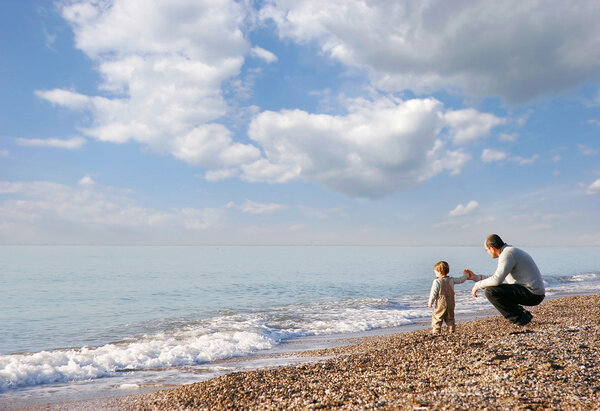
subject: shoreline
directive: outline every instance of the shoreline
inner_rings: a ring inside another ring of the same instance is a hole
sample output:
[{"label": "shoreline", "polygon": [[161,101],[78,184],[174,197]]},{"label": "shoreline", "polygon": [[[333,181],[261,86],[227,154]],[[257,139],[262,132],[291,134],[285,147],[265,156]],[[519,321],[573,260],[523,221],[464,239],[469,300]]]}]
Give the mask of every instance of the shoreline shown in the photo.
[{"label": "shoreline", "polygon": [[[247,409],[282,408],[380,408],[385,409],[413,407],[432,408],[515,408],[523,406],[560,408],[595,409],[600,402],[600,294],[551,298],[531,310],[534,315],[531,325],[521,328],[511,325],[494,310],[476,314],[473,320],[459,319],[456,334],[431,337],[428,323],[414,324],[421,329],[358,337],[339,338],[337,346],[297,352],[293,354],[308,361],[235,371],[196,383],[146,393],[80,401],[49,403],[13,408],[24,410],[50,409],[81,410],[85,409],[150,410],[193,408],[243,408]],[[290,354],[280,354],[284,358]]]},{"label": "shoreline", "polygon": [[[43,390],[40,396],[26,399],[18,392],[0,394],[0,410],[13,410],[32,411],[45,410],[50,408],[68,410],[123,409],[119,407],[114,408],[109,404],[122,398],[141,395],[180,387],[194,383],[210,380],[231,373],[290,366],[306,363],[313,363],[323,359],[321,355],[313,357],[310,353],[325,350],[359,344],[373,338],[405,333],[430,328],[430,318],[418,320],[414,323],[400,326],[330,335],[307,336],[287,341],[266,352],[259,352],[252,355],[218,360],[193,367],[174,368],[172,372],[182,374],[189,370],[195,370],[190,373],[196,378],[187,383],[157,384],[147,380],[140,384],[125,384],[126,388],[117,383],[106,386],[97,386],[78,391],[88,383],[94,384],[94,380],[60,384],[63,387],[75,384],[80,388],[68,394],[57,390],[50,384],[46,389],[39,387]],[[475,319],[488,317],[498,313],[492,308],[471,312],[456,313],[457,324]]]},{"label": "shoreline", "polygon": [[[142,370],[136,372],[133,383],[120,381],[118,377],[51,384],[35,387],[27,387],[22,390],[11,391],[0,394],[0,410],[46,410],[51,405],[53,409],[105,409],[112,400],[180,387],[193,383],[205,381],[235,372],[243,372],[315,362],[324,359],[320,356],[313,357],[310,353],[359,343],[383,336],[398,334],[429,328],[431,319],[421,318],[413,323],[399,326],[329,335],[306,336],[286,341],[272,349],[246,356],[223,359],[194,366],[175,367],[170,371],[171,375],[177,375],[178,382],[173,383],[165,382],[165,378],[156,378]],[[480,311],[456,313],[457,323],[498,314],[492,307]]]},{"label": "shoreline", "polygon": [[[392,327],[330,335],[307,336],[287,341],[272,349],[247,356],[224,359],[191,367],[179,367],[173,368],[172,374],[189,374],[195,377],[186,383],[155,383],[150,379],[144,379],[144,383],[124,384],[115,383],[104,385],[99,385],[102,379],[59,384],[58,387],[67,388],[71,385],[79,387],[65,393],[52,384],[45,387],[33,387],[42,390],[37,396],[25,398],[21,395],[29,390],[0,394],[0,410],[11,410],[34,411],[52,409],[70,410],[123,409],[119,406],[114,408],[111,404],[121,399],[180,387],[217,378],[231,373],[244,372],[313,363],[323,360],[324,356],[310,354],[337,348],[356,345],[377,338],[431,328],[430,318],[417,320],[412,324]],[[456,313],[457,324],[477,319],[489,317],[498,314],[492,307],[474,312]],[[87,383],[94,386],[86,388]],[[112,381],[114,377],[106,381]]]}]

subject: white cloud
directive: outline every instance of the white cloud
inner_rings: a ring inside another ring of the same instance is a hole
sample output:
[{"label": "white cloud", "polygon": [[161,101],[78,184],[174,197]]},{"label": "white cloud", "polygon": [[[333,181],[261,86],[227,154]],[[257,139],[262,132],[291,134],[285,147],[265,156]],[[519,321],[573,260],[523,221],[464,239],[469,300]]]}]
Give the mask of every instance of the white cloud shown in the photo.
[{"label": "white cloud", "polygon": [[491,162],[497,162],[505,160],[507,158],[507,154],[501,151],[493,149],[484,149],[481,156],[482,161],[486,163]]},{"label": "white cloud", "polygon": [[485,113],[481,113],[473,109],[466,109],[462,110],[450,111],[445,114],[445,119],[448,125],[452,126],[453,132],[453,139],[456,144],[463,144],[472,142],[488,136],[492,128],[504,123],[504,120],[497,117],[491,114]]},{"label": "white cloud", "polygon": [[243,204],[237,205],[231,201],[227,206],[227,208],[236,208],[241,210],[242,212],[252,214],[259,214],[272,213],[284,210],[289,208],[285,205],[274,203],[267,203],[269,204],[255,202],[250,200],[246,200]]},{"label": "white cloud", "polygon": [[[590,124],[593,125],[600,126],[600,120],[596,119],[591,119],[587,121],[589,125]],[[599,102],[600,104],[600,100],[599,98]],[[600,92],[599,95],[600,97]]]},{"label": "white cloud", "polygon": [[[100,75],[102,96],[93,96],[66,89],[38,90],[36,95],[58,106],[91,112],[91,123],[82,127],[82,132],[101,141],[120,143],[135,141],[155,151],[167,153],[193,166],[205,168],[205,179],[212,181],[235,177],[254,182],[285,182],[295,180],[313,182],[334,191],[357,197],[376,197],[415,186],[443,172],[458,174],[470,157],[460,146],[487,138],[493,128],[509,120],[472,109],[448,110],[433,98],[402,101],[380,98],[370,101],[356,99],[349,103],[346,115],[315,114],[299,110],[268,111],[255,115],[247,132],[254,144],[236,142],[230,129],[224,125],[224,116],[232,115],[233,109],[224,98],[224,87],[238,96],[253,94],[249,88],[256,73],[249,71],[240,76],[245,57],[251,56],[269,63],[277,61],[276,54],[250,43],[243,30],[253,15],[250,3],[224,0],[210,2],[121,0],[102,2],[95,0],[60,1],[61,13],[73,28],[76,46],[94,61]],[[281,36],[305,44],[314,41],[324,52],[347,65],[367,69],[375,85],[384,90],[462,90],[479,96],[496,93],[514,101],[553,91],[544,79],[548,72],[566,72],[564,57],[571,57],[569,69],[580,78],[567,80],[577,82],[587,77],[577,69],[595,72],[596,66],[579,53],[583,34],[564,31],[565,37],[556,37],[553,14],[535,5],[510,6],[481,2],[466,6],[436,1],[416,5],[406,1],[361,2],[357,0],[318,2],[311,0],[276,0],[265,3],[259,14],[263,21],[273,19]],[[550,48],[574,44],[568,53],[543,53],[537,48],[549,32],[556,40]],[[584,33],[595,30],[583,16],[564,6],[567,26],[575,21]],[[538,57],[547,57],[545,69],[531,80],[530,70],[536,70]],[[541,26],[530,27],[528,14],[535,10]],[[557,89],[567,85],[555,80]],[[513,161],[526,162],[532,159],[517,158]],[[512,64],[507,71],[507,56]],[[516,138],[515,134],[499,138]]]},{"label": "white cloud", "polygon": [[230,131],[224,126],[217,124],[207,124],[209,125],[198,126],[188,133],[174,140],[173,153],[175,157],[185,161],[190,164],[213,168],[227,167],[246,163],[258,160],[260,156],[259,150],[253,146],[233,142]]},{"label": "white cloud", "polygon": [[46,47],[51,50],[54,50],[54,47],[53,47],[57,37],[57,36],[58,35],[49,33],[47,29],[45,28],[44,27],[43,32],[43,33],[45,41],[44,42]]},{"label": "white cloud", "polygon": [[259,58],[270,64],[275,62],[279,60],[278,59],[276,55],[271,52],[260,47],[252,47],[250,51],[250,55],[253,57]]},{"label": "white cloud", "polygon": [[510,142],[514,142],[518,139],[519,135],[519,133],[500,133],[499,138],[501,141]]},{"label": "white cloud", "polygon": [[214,182],[225,179],[237,177],[239,174],[239,170],[236,168],[223,168],[218,170],[210,170],[205,173],[204,178],[208,181]]},{"label": "white cloud", "polygon": [[333,215],[343,217],[345,216],[343,208],[320,209],[299,205],[295,207],[304,215],[312,219],[324,220],[328,219]]},{"label": "white cloud", "polygon": [[449,216],[452,217],[456,217],[469,215],[473,213],[478,209],[479,205],[480,204],[476,201],[472,200],[467,205],[463,205],[461,204],[457,205],[455,209],[449,212]]},{"label": "white cloud", "polygon": [[85,176],[79,180],[78,184],[82,186],[92,186],[96,183],[95,182],[89,175],[87,175]]},{"label": "white cloud", "polygon": [[518,163],[520,165],[527,165],[532,164],[537,161],[538,157],[540,156],[536,154],[531,157],[527,158],[522,157],[520,156],[516,156],[511,159],[511,161]]},{"label": "white cloud", "polygon": [[[272,0],[260,12],[261,19],[272,19],[278,27],[280,36],[304,44],[315,41],[325,53],[347,65],[368,69],[375,85],[384,90],[397,91],[409,89],[419,93],[427,93],[442,89],[451,91],[460,90],[475,96],[498,95],[509,101],[524,101],[546,94],[553,94],[572,89],[597,78],[600,72],[600,61],[594,57],[600,54],[600,44],[596,40],[600,35],[600,13],[594,0],[579,1],[576,8],[566,2],[471,1],[467,3],[438,0],[417,3],[407,0],[386,0],[375,2],[365,2],[361,0],[341,0],[324,2],[317,0]],[[535,16],[535,25],[531,21],[531,16]]]},{"label": "white cloud", "polygon": [[9,151],[5,149],[0,149],[0,157],[8,157],[9,155]]},{"label": "white cloud", "polygon": [[[299,179],[316,183],[334,191],[357,197],[379,197],[394,191],[416,186],[444,171],[457,175],[470,156],[460,151],[452,151],[445,148],[443,128],[449,127],[451,136],[456,135],[456,128],[461,130],[470,128],[467,120],[447,123],[452,111],[444,112],[441,102],[434,99],[418,99],[400,101],[381,98],[374,101],[358,99],[348,101],[348,115],[337,115],[313,114],[298,110],[265,111],[256,116],[249,126],[249,136],[262,147],[265,157],[252,164],[242,166],[242,178],[249,181],[284,182]],[[473,114],[467,116],[478,124],[480,116]]]},{"label": "white cloud", "polygon": [[578,147],[582,154],[586,156],[593,156],[597,154],[598,152],[598,150],[588,146],[582,144],[578,144]]},{"label": "white cloud", "polygon": [[60,89],[55,89],[51,90],[39,90],[34,93],[39,97],[48,101],[56,105],[63,106],[70,109],[77,110],[84,110],[93,107],[92,98],[73,91]]},{"label": "white cloud", "polygon": [[10,195],[4,199],[0,199],[0,237],[4,242],[11,241],[37,242],[43,240],[52,242],[54,237],[69,234],[78,241],[97,242],[92,233],[107,233],[109,241],[120,241],[124,233],[134,236],[139,234],[143,241],[161,241],[157,235],[172,231],[181,233],[202,231],[219,224],[222,218],[222,210],[208,208],[200,209],[184,208],[180,209],[160,210],[139,206],[130,197],[130,192],[100,185],[94,182],[90,176],[85,176],[76,185],[72,186],[43,181],[33,182],[20,182],[0,181],[0,195]]},{"label": "white cloud", "polygon": [[597,179],[588,187],[587,194],[591,195],[600,194],[600,179]]},{"label": "white cloud", "polygon": [[[508,154],[502,151],[493,149],[484,149],[481,156],[481,160],[485,163],[498,162],[508,161],[516,163],[523,166],[524,165],[533,164],[540,157],[537,154],[527,158],[519,156],[510,157]],[[559,156],[557,160],[555,156],[555,162],[560,160]]]},{"label": "white cloud", "polygon": [[[92,118],[91,124],[82,127],[82,132],[101,141],[117,143],[135,141],[158,152],[167,152],[191,164],[209,168],[228,166],[236,162],[255,161],[258,150],[252,146],[233,143],[228,130],[216,121],[229,110],[222,91],[222,84],[238,75],[250,47],[242,32],[246,11],[241,3],[231,0],[218,0],[206,2],[160,0],[149,2],[142,0],[116,0],[110,3],[91,0],[59,2],[62,15],[73,27],[76,46],[94,61],[101,77],[100,88],[105,92],[105,96],[90,96],[66,89],[40,90],[36,92],[39,97],[69,109],[90,111]],[[260,51],[261,58],[268,58],[268,51]]]},{"label": "white cloud", "polygon": [[66,149],[71,150],[81,148],[85,144],[86,140],[80,137],[75,137],[70,139],[34,139],[16,138],[15,141],[18,145],[22,146],[31,147],[46,147],[53,148]]}]

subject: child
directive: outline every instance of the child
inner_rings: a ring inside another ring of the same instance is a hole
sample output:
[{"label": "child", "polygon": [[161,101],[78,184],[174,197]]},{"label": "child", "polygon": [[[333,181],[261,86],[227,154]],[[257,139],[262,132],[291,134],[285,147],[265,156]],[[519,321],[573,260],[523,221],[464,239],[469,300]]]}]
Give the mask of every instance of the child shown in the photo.
[{"label": "child", "polygon": [[454,310],[455,306],[454,289],[454,284],[459,284],[465,282],[470,276],[465,272],[461,278],[448,276],[449,270],[448,262],[440,261],[434,265],[434,271],[436,275],[436,279],[432,283],[428,305],[429,308],[433,307],[435,301],[435,308],[432,317],[432,333],[435,335],[441,333],[441,327],[444,320],[451,334],[455,331],[455,327]]}]

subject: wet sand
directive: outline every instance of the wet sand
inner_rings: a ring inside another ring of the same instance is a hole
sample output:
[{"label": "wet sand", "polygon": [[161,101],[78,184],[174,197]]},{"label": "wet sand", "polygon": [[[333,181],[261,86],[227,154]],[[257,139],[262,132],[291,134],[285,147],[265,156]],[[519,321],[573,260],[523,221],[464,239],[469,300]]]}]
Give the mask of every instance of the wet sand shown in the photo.
[{"label": "wet sand", "polygon": [[232,373],[198,383],[150,393],[101,400],[41,405],[27,409],[75,410],[80,409],[145,410],[224,409],[479,409],[548,409],[600,410],[600,294],[559,298],[545,302],[531,310],[534,315],[532,323],[524,327],[516,327],[497,315],[457,324],[457,333],[432,336],[429,329],[348,340],[346,345],[294,354],[313,359],[307,363]]}]

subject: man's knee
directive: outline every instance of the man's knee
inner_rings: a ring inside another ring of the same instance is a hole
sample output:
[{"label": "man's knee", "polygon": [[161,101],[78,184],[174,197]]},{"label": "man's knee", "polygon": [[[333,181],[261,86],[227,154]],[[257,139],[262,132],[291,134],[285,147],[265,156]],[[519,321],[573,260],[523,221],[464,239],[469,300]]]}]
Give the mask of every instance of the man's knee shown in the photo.
[{"label": "man's knee", "polygon": [[486,287],[484,290],[484,294],[488,300],[493,299],[501,294],[499,287],[492,286],[490,287]]}]

